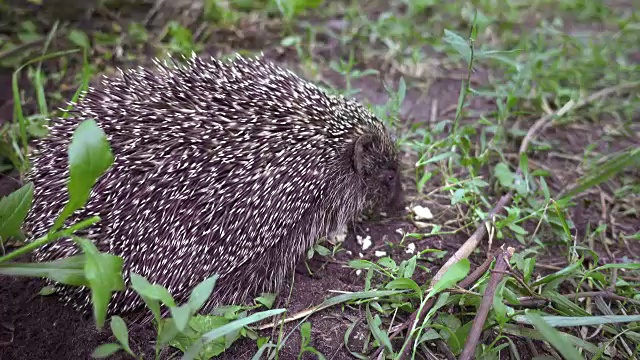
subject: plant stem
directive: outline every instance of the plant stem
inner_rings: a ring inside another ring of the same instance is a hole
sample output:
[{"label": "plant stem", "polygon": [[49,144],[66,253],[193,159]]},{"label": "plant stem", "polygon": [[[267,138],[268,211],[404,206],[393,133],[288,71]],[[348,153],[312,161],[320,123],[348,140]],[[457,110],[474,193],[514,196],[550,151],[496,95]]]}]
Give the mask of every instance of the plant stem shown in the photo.
[{"label": "plant stem", "polygon": [[3,263],[33,251],[37,248],[52,242],[56,240],[70,235],[77,231],[92,225],[100,221],[100,216],[93,216],[93,217],[86,219],[75,224],[66,229],[41,237],[0,258],[0,263]]}]

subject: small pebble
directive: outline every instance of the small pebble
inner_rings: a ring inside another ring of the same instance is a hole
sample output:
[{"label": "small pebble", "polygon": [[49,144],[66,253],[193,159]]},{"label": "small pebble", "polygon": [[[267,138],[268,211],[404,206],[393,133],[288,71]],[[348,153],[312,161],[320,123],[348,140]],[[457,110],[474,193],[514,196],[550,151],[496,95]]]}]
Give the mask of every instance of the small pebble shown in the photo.
[{"label": "small pebble", "polygon": [[363,270],[359,269],[356,271],[356,275],[359,276],[361,275],[362,271]]},{"label": "small pebble", "polygon": [[384,251],[375,251],[375,256],[378,257],[382,257],[387,255],[388,254]]}]

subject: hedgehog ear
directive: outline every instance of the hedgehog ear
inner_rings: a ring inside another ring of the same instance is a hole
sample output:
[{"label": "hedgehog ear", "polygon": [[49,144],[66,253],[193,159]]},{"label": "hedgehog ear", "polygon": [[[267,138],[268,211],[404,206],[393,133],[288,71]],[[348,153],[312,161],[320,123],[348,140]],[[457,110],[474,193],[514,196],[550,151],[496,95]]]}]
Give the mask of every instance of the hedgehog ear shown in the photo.
[{"label": "hedgehog ear", "polygon": [[355,143],[353,154],[353,165],[355,170],[358,175],[364,175],[364,170],[365,156],[369,151],[373,143],[372,137],[368,134],[364,134],[357,139]]}]

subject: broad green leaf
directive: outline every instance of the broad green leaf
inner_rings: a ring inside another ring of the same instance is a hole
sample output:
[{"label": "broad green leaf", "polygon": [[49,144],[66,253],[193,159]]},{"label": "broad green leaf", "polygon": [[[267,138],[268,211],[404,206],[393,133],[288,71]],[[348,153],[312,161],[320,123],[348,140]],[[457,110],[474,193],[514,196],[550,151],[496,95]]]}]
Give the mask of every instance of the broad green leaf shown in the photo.
[{"label": "broad green leaf", "polygon": [[404,290],[395,290],[385,291],[382,290],[378,291],[366,291],[351,293],[344,294],[329,298],[322,303],[319,307],[324,308],[336,305],[347,301],[367,299],[369,298],[384,297],[395,295],[405,292]]},{"label": "broad green leaf", "polygon": [[121,291],[125,289],[124,281],[122,277],[122,271],[124,263],[124,259],[114,255],[106,253],[100,253],[93,243],[89,240],[81,238],[74,238],[86,255],[85,269],[85,275],[90,285],[95,319],[98,328],[102,328],[105,321],[109,303],[113,292],[117,291]]},{"label": "broad green leaf", "polygon": [[112,332],[121,345],[129,354],[133,353],[129,345],[129,336],[127,327],[125,321],[119,316],[115,315],[111,317],[110,325]]},{"label": "broad green leaf", "polygon": [[503,279],[498,286],[496,290],[495,295],[493,298],[493,310],[497,321],[500,326],[504,325],[508,320],[507,311],[507,307],[503,301],[504,296],[503,295],[504,290],[507,279]]},{"label": "broad green leaf", "polygon": [[472,326],[473,321],[469,321],[455,330],[453,334],[448,338],[446,343],[450,348],[452,352],[456,355],[460,354],[462,350],[467,338]]},{"label": "broad green leaf", "polygon": [[176,337],[180,335],[180,332],[175,322],[175,318],[168,318],[164,319],[162,327],[158,333],[158,343],[161,345],[165,345],[175,340]]},{"label": "broad green leaf", "polygon": [[411,279],[405,278],[397,278],[387,284],[385,288],[394,290],[397,289],[406,289],[413,290],[420,299],[422,299],[422,291],[416,282]]},{"label": "broad green leaf", "polygon": [[538,286],[544,284],[548,283],[559,278],[568,276],[574,273],[582,266],[582,262],[574,262],[568,266],[554,273],[548,275],[536,281],[530,286],[533,288]]},{"label": "broad green leaf", "polygon": [[187,303],[186,305],[182,305],[170,308],[170,311],[175,323],[176,328],[180,332],[184,331],[189,321],[191,313],[191,309]]},{"label": "broad green leaf", "polygon": [[192,315],[193,314],[197,313],[204,304],[209,298],[215,286],[216,282],[218,278],[218,275],[213,275],[200,283],[196,286],[194,288],[191,292],[188,302]]},{"label": "broad green leaf", "polygon": [[367,304],[365,314],[367,321],[368,326],[373,336],[380,344],[384,346],[389,353],[393,353],[393,348],[389,337],[386,332],[381,329],[382,322],[378,314],[374,318],[371,313],[369,304]]},{"label": "broad green leaf", "polygon": [[282,313],[286,311],[286,309],[276,309],[274,310],[269,310],[262,312],[255,313],[245,318],[239,319],[231,322],[213,330],[203,335],[199,340],[194,343],[184,355],[183,360],[193,360],[198,355],[205,344],[210,341],[224,336],[232,332],[240,329],[248,325]]},{"label": "broad green leaf", "polygon": [[0,201],[0,240],[4,240],[10,237],[20,236],[21,231],[21,227],[31,207],[34,188],[33,183],[29,182],[17,190],[4,197]]},{"label": "broad green leaf", "polygon": [[92,356],[94,358],[106,358],[112,355],[118,351],[122,349],[122,348],[119,344],[111,343],[106,343],[108,344],[103,344],[99,346],[93,351]]},{"label": "broad green leaf", "polygon": [[262,293],[260,297],[256,298],[256,302],[261,304],[267,308],[271,309],[274,303],[276,298],[276,294],[274,293]]},{"label": "broad green leaf", "polygon": [[469,44],[464,38],[452,31],[445,29],[444,32],[445,33],[444,40],[448,43],[457,51],[461,54],[467,63],[467,64],[471,62],[471,49]]},{"label": "broad green leaf", "polygon": [[[189,320],[189,325],[185,332],[176,335],[174,339],[170,341],[170,345],[177,348],[185,353],[191,345],[200,339],[204,334],[213,330],[232,321],[223,316],[201,315],[196,315]],[[200,360],[210,359],[219,355],[231,346],[240,336],[240,329],[223,337],[218,338],[206,343],[196,358]]]},{"label": "broad green leaf", "polygon": [[449,288],[457,283],[466,277],[470,269],[470,264],[468,259],[462,259],[450,267],[436,284],[435,284],[426,297],[428,299],[440,292],[445,290]]},{"label": "broad green leaf", "polygon": [[501,186],[508,188],[512,186],[515,180],[515,176],[513,172],[512,173],[507,164],[501,162],[496,165],[494,169],[494,175],[498,180]]},{"label": "broad green leaf", "polygon": [[75,130],[68,150],[69,166],[69,173],[70,175],[68,184],[69,200],[54,224],[52,231],[57,230],[71,214],[85,205],[89,198],[91,190],[99,178],[107,171],[114,161],[114,157],[111,150],[105,134],[94,120],[84,120]]},{"label": "broad green leaf", "polygon": [[69,32],[68,36],[69,40],[76,45],[82,48],[90,48],[90,44],[88,36],[83,32],[79,30],[75,29],[73,29]]},{"label": "broad green leaf", "polygon": [[131,285],[139,294],[144,296],[148,298],[160,301],[166,305],[170,307],[176,306],[175,301],[172,296],[167,289],[157,284],[152,284],[148,282],[145,278],[135,273],[130,274]]}]

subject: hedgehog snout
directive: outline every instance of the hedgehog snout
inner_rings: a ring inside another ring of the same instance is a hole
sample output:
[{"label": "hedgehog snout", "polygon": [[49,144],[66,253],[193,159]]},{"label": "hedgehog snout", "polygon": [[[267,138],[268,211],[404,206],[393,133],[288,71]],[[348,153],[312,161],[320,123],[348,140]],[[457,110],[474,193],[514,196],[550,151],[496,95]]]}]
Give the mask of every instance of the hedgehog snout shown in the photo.
[{"label": "hedgehog snout", "polygon": [[389,168],[381,171],[378,180],[381,185],[382,193],[380,194],[383,200],[382,206],[386,211],[394,213],[400,211],[403,207],[404,199],[400,172],[398,168]]}]

